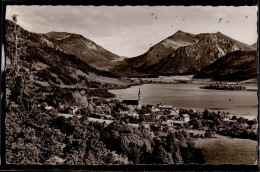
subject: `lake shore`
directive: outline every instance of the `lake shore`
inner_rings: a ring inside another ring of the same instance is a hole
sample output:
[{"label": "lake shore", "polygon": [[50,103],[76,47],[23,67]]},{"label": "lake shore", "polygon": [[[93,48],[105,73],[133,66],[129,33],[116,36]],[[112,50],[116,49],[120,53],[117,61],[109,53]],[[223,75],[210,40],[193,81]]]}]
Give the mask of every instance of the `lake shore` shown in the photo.
[{"label": "lake shore", "polygon": [[[124,100],[133,100],[137,99],[137,95],[139,87],[141,88],[142,96],[142,103],[143,105],[147,104],[156,105],[160,103],[165,104],[170,104],[178,108],[193,109],[200,111],[202,111],[207,108],[208,109],[216,111],[223,111],[228,112],[231,114],[240,116],[249,115],[257,116],[258,112],[257,111],[258,108],[257,103],[257,91],[240,91],[236,92],[228,90],[212,90],[202,89],[198,88],[209,84],[207,83],[198,83],[180,84],[146,84],[135,86],[126,89],[122,89],[108,90],[117,96],[115,98],[121,101]],[[246,87],[250,89],[256,89],[258,85],[252,84],[246,84]],[[247,99],[244,98],[247,97]]]}]

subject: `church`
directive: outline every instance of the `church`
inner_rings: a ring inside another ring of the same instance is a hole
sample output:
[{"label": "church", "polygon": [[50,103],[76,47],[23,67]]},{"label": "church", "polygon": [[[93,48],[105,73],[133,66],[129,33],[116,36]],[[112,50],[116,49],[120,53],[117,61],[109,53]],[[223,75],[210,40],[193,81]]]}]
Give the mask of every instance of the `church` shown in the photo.
[{"label": "church", "polygon": [[139,100],[123,100],[122,103],[129,106],[132,106],[137,109],[141,109],[142,106],[141,101],[141,93],[140,88],[139,86],[138,99]]}]

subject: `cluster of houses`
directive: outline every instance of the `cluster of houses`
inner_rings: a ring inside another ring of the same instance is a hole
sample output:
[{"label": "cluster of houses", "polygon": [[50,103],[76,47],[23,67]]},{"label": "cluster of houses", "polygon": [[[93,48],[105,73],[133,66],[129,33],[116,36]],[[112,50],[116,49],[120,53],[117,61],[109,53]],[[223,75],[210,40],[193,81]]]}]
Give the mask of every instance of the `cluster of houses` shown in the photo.
[{"label": "cluster of houses", "polygon": [[[190,120],[190,116],[186,113],[180,112],[180,110],[172,105],[167,105],[163,104],[142,106],[141,96],[141,92],[139,87],[138,100],[124,100],[120,103],[128,110],[121,110],[117,113],[112,113],[112,108],[115,104],[113,102],[105,104],[99,102],[102,102],[99,97],[91,97],[83,101],[89,112],[87,114],[90,121],[109,124],[115,120],[119,119],[126,122],[127,124],[135,127],[139,127],[141,122],[146,128],[156,127],[159,131],[170,132],[180,127],[187,127]],[[64,105],[60,105],[60,109],[63,109],[63,111],[59,111],[58,115],[63,116],[67,118],[75,116],[79,118],[83,116],[81,109],[77,106],[69,106],[68,108],[64,108]],[[233,119],[233,114],[222,118],[225,126],[231,126],[231,124],[238,123],[237,119]],[[198,130],[189,130],[190,135],[204,135],[206,131]],[[48,112],[54,109],[45,102],[38,106],[43,108]],[[258,124],[251,127],[256,133],[258,128]],[[223,126],[220,130],[226,130],[227,128]],[[247,124],[245,123],[243,128],[248,128]],[[189,111],[197,112],[194,109]],[[243,118],[249,118],[248,115]],[[80,98],[83,96],[76,96]],[[253,115],[252,119],[256,117]],[[208,120],[209,122],[212,120]]]},{"label": "cluster of houses", "polygon": [[159,127],[162,129],[174,129],[172,128],[183,126],[190,121],[190,116],[187,114],[183,114],[179,112],[179,110],[172,105],[167,105],[159,104],[155,106],[154,105],[150,105],[142,106],[140,89],[139,87],[138,100],[123,100],[122,103],[129,107],[130,111],[124,111],[120,112],[120,115],[121,119],[127,118],[136,119],[135,121],[140,121],[141,116],[143,119],[142,123],[143,122],[147,124],[155,122],[160,125]]},{"label": "cluster of houses", "polygon": [[[137,126],[141,121],[145,126],[149,126],[152,124],[156,124],[161,130],[183,126],[191,120],[188,114],[181,114],[178,109],[171,105],[167,105],[159,104],[155,106],[151,105],[142,106],[141,96],[141,92],[139,87],[138,100],[124,100],[120,103],[128,109],[126,110],[121,110],[118,114],[111,113],[112,109],[112,104],[101,104],[99,105],[94,102],[101,102],[95,99],[99,97],[93,97],[86,99],[87,104],[87,108],[89,112],[89,119],[100,122],[110,122],[117,119],[120,119],[126,122],[130,125]],[[80,117],[84,114],[81,114],[80,107],[76,106],[71,106],[67,108],[60,107],[61,111],[59,111],[58,115],[66,117],[70,117],[75,116]],[[49,106],[45,103],[38,105],[48,111],[53,110],[53,107]],[[83,96],[76,96],[80,98]],[[94,120],[98,118],[100,120]]]}]

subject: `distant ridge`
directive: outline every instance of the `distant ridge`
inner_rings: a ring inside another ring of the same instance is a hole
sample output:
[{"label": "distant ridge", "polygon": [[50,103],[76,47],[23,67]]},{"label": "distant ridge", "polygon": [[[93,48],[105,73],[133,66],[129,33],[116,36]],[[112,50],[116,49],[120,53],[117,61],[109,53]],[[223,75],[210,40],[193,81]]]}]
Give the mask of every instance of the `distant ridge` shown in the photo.
[{"label": "distant ridge", "polygon": [[254,78],[257,76],[257,51],[243,51],[239,50],[237,51],[231,52],[222,57],[213,63],[209,65],[202,69],[199,73],[194,76],[194,78],[212,78],[213,80],[220,81],[241,81]]},{"label": "distant ridge", "polygon": [[176,33],[171,36],[170,36],[151,47],[147,52],[139,56],[134,57],[125,59],[122,63],[118,63],[118,65],[114,70],[116,73],[124,75],[125,73],[129,72],[131,75],[137,73],[135,74],[139,75],[138,69],[148,68],[149,67],[156,64],[166,57],[169,54],[173,52],[180,47],[189,45],[195,43],[200,39],[201,39],[201,37],[190,33],[188,33],[178,30]]},{"label": "distant ridge", "polygon": [[99,69],[104,69],[106,70],[111,67],[112,64],[110,62],[119,58],[119,56],[110,52],[102,47],[98,45],[94,42],[82,36],[82,35],[64,32],[50,32],[45,34],[54,44],[58,45],[65,50],[70,53],[78,57],[85,62],[90,65]]},{"label": "distant ridge", "polygon": [[176,33],[150,48],[146,53],[140,56],[128,59],[124,61],[119,65],[113,71],[119,74],[129,76],[169,75],[184,74],[193,74],[199,71],[204,67],[212,63],[221,57],[225,55],[230,52],[238,50],[250,51],[254,50],[251,46],[233,39],[225,35],[220,32],[214,33],[204,33],[196,35],[179,31],[176,32]]}]

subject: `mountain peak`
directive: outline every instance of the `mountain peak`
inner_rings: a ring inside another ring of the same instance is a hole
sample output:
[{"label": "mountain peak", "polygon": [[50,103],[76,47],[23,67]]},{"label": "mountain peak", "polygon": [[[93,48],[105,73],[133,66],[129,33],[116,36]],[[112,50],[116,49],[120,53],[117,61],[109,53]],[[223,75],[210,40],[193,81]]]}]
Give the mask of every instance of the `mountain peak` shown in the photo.
[{"label": "mountain peak", "polygon": [[50,38],[55,38],[57,40],[61,40],[73,37],[74,38],[83,38],[83,36],[79,34],[64,32],[58,32],[52,31],[45,34],[45,35]]},{"label": "mountain peak", "polygon": [[189,33],[179,30],[176,32],[175,33],[173,36],[176,35],[194,35],[190,33]]},{"label": "mountain peak", "polygon": [[218,31],[218,32],[215,33],[216,35],[223,36],[224,34]]},{"label": "mountain peak", "polygon": [[175,33],[185,33],[183,31],[179,30]]}]

